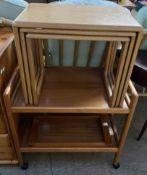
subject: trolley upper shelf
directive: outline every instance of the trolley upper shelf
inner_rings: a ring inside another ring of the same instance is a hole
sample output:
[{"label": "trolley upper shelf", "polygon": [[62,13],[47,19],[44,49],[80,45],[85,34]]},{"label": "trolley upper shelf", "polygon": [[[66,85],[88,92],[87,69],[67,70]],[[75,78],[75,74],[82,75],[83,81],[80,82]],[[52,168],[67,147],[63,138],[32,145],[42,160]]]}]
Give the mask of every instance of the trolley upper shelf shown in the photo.
[{"label": "trolley upper shelf", "polygon": [[[122,107],[112,108],[109,106],[106,92],[105,87],[103,80],[103,71],[96,68],[62,68],[50,67],[45,70],[45,75],[46,73],[45,79],[39,101],[38,105],[25,105],[24,99],[21,88],[17,88],[17,93],[15,94],[16,90],[14,90],[14,95],[12,95],[14,98],[11,108],[13,112],[20,112],[25,113],[29,112],[40,113],[44,112],[44,113],[48,112],[55,113],[115,113],[120,114],[118,113],[123,113],[127,114],[130,110],[125,101],[124,102]],[[6,92],[14,88],[10,85]]]},{"label": "trolley upper shelf", "polygon": [[130,32],[137,31],[135,32],[140,31],[143,29],[142,28],[126,9],[122,7],[115,7],[93,6],[71,5],[49,4],[50,5],[42,4],[32,3],[18,16],[14,22],[14,26],[21,27],[32,28],[30,27],[43,28],[62,29],[83,30],[99,30],[120,31],[132,31]]}]

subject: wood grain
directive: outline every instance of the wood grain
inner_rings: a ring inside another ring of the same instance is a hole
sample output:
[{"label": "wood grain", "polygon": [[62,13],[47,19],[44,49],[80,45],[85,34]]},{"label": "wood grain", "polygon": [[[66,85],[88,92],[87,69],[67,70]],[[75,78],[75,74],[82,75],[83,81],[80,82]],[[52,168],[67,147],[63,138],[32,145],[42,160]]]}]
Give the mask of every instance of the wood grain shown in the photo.
[{"label": "wood grain", "polygon": [[[102,121],[99,115],[84,115],[80,116],[80,115],[77,116],[68,114],[66,115],[60,115],[52,114],[54,115],[48,114],[47,116],[47,114],[43,116],[41,115],[35,115],[33,121],[32,126],[29,127],[29,128],[25,126],[23,131],[21,132],[22,134],[20,138],[22,139],[21,144],[22,142],[21,148],[23,149],[31,147],[30,148],[30,152],[32,151],[32,147],[40,149],[41,148],[55,149],[56,147],[59,151],[65,148],[76,148],[97,148],[95,147],[100,148],[104,147],[108,149],[108,145],[110,148],[115,148],[116,144],[116,140],[112,136],[111,137],[109,131],[111,127],[112,132],[113,132],[111,124],[109,120],[110,119],[105,116],[104,115]],[[108,131],[106,128],[104,129],[101,128],[101,122],[107,123]],[[108,140],[109,137],[113,139],[109,139],[109,142],[106,141],[106,136]],[[24,142],[23,140],[23,136],[25,140]],[[25,117],[23,119],[25,122]],[[24,123],[23,120],[22,123]],[[27,134],[28,136],[25,135]]]},{"label": "wood grain", "polygon": [[27,27],[46,28],[67,29],[71,29],[90,30],[88,29],[97,30],[108,30],[115,31],[113,30],[122,31],[132,31],[141,30],[140,26],[132,16],[124,9],[120,7],[103,7],[93,6],[85,5],[87,6],[75,5],[67,5],[49,4],[48,6],[44,4],[30,4],[23,12],[19,17],[17,17],[14,23],[15,26],[20,27]]},{"label": "wood grain", "polygon": [[91,113],[104,112],[108,113],[112,112],[117,113],[122,112],[127,113],[129,110],[125,103],[124,104],[123,108],[117,109],[119,108],[110,108],[108,102],[107,96],[105,91],[105,87],[102,76],[102,72],[96,68],[59,68],[51,67],[45,70],[45,76],[45,80],[42,89],[39,102],[37,106],[27,105],[25,103],[21,89],[19,89],[15,98],[12,106],[12,110],[16,112],[63,112],[74,112],[74,113],[78,112],[82,113],[82,112],[86,113],[87,112]]},{"label": "wood grain", "polygon": [[[14,144],[11,133],[11,130],[9,125],[9,121],[7,117],[6,109],[4,101],[3,96],[4,91],[15,68],[17,64],[17,60],[16,55],[14,41],[14,35],[11,30],[10,28],[2,27],[0,29],[0,164],[12,164],[17,162],[17,158],[15,153]],[[14,162],[12,161],[15,160]]]}]

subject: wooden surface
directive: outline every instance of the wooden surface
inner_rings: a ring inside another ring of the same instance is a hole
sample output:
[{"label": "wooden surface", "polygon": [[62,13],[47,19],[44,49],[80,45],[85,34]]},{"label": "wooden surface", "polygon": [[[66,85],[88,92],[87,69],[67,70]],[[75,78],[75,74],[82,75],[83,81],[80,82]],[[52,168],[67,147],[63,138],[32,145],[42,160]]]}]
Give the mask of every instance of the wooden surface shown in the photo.
[{"label": "wooden surface", "polygon": [[8,132],[7,131],[4,119],[3,113],[1,107],[0,109],[0,134],[4,134]]},{"label": "wooden surface", "polygon": [[9,28],[0,28],[0,115],[1,129],[2,129],[3,127],[3,131],[1,130],[1,132],[4,133],[4,131],[7,132],[6,130],[7,126],[7,120],[5,116],[5,108],[2,95],[6,87],[11,75],[16,64],[16,57],[14,48],[14,44],[13,39],[14,41],[14,36],[12,32]]},{"label": "wooden surface", "polygon": [[[63,5],[51,4],[47,5],[43,4],[39,4],[35,3],[37,4],[30,4],[16,19],[14,23],[14,26],[21,27],[48,28],[63,29],[68,29],[99,30],[104,30],[131,31],[139,31],[142,29],[141,27],[131,15],[131,14],[127,12],[125,8],[119,7],[101,7],[93,6],[67,5]],[[108,13],[103,13],[106,12]]]},{"label": "wooden surface", "polygon": [[12,145],[10,143],[8,134],[2,134],[4,135],[0,135],[0,160],[13,160],[15,156],[14,150],[12,149]]},{"label": "wooden surface", "polygon": [[11,29],[9,28],[1,27],[0,30],[0,164],[12,164],[17,163],[17,159],[15,153],[13,142],[10,131],[9,124],[6,113],[6,110],[3,98],[3,93],[11,76],[16,65],[17,64],[16,57],[15,49],[13,39],[14,41],[14,36]]},{"label": "wooden surface", "polygon": [[105,86],[103,80],[103,76],[102,72],[96,68],[58,68],[51,68],[51,67],[45,70],[45,79],[40,97],[38,105],[26,105],[23,96],[22,92],[20,88],[19,89],[12,105],[12,111],[15,112],[63,112],[81,112],[85,113],[88,112],[92,113],[103,112],[109,113],[113,111],[115,113],[123,112],[125,113],[130,112],[125,102],[122,108],[110,108],[105,90]]},{"label": "wooden surface", "polygon": [[[112,128],[111,122],[108,117],[104,114],[102,121],[100,115],[87,115],[89,114],[81,115],[62,114],[64,115],[48,114],[43,115],[36,114],[31,116],[27,119],[22,114],[22,119],[19,131],[19,136],[22,150],[27,150],[31,152],[32,148],[35,148],[39,150],[45,148],[50,150],[55,149],[62,152],[62,148],[63,149],[69,148],[74,150],[82,148],[100,148],[104,147],[111,150],[111,148],[117,148],[116,141],[114,136],[115,134]],[[111,129],[111,134],[110,132]]]},{"label": "wooden surface", "polygon": [[9,44],[13,41],[14,37],[13,33],[12,33],[11,29],[5,27],[1,27],[3,28],[0,28],[0,57],[7,48]]},{"label": "wooden surface", "polygon": [[[122,151],[131,122],[137,101],[138,97],[133,85],[129,85],[130,91],[127,92],[130,76],[133,66],[136,53],[141,36],[142,27],[134,20],[130,13],[123,8],[87,6],[65,5],[62,6],[53,4],[49,5],[45,5],[31,4],[15,21],[13,25],[16,36],[16,45],[18,46],[19,64],[22,83],[28,88],[26,92],[34,95],[34,89],[27,86],[27,79],[33,85],[34,81],[38,81],[38,77],[31,77],[32,71],[35,72],[38,68],[32,64],[37,61],[37,57],[32,56],[35,48],[28,44],[29,39],[30,43],[35,39],[41,40],[51,38],[65,40],[65,39],[82,40],[94,40],[109,41],[112,46],[109,50],[106,64],[107,70],[102,69],[85,67],[85,68],[74,67],[67,68],[63,67],[63,41],[59,43],[60,53],[60,67],[50,67],[45,70],[45,78],[39,100],[37,105],[26,105],[29,101],[25,100],[21,89],[19,85],[15,88],[18,72],[14,74],[4,93],[5,104],[10,108],[7,111],[13,135],[15,140],[15,144],[20,164],[23,164],[22,152],[51,152],[55,151],[78,152],[99,151],[116,152],[114,163],[118,163],[120,159],[120,155]],[[111,116],[107,119],[111,122],[109,123],[104,115],[100,115],[100,119],[93,118],[92,114],[99,114],[104,114],[108,113],[112,115],[117,114],[125,114],[125,123],[117,146],[111,148],[112,136],[117,139],[116,128]],[[121,58],[118,64],[116,74],[114,70],[116,48],[117,46],[116,41],[122,42],[124,46],[122,50]],[[55,119],[53,115],[46,118],[47,113],[53,114],[58,113],[60,117],[70,113],[72,116],[72,121],[69,122],[69,117],[62,120],[61,118]],[[89,65],[95,45],[93,42],[89,50],[87,66]],[[79,44],[77,43],[74,50],[74,65],[76,65]],[[20,129],[16,126],[15,116],[24,121],[19,123]],[[133,37],[136,38],[131,50],[129,51],[130,42]],[[123,100],[123,104],[116,106],[118,95],[120,93],[119,101]],[[86,123],[88,113],[91,119]],[[114,103],[114,107],[109,103],[109,99]],[[123,89],[119,89],[122,80]],[[24,38],[19,36],[23,32]],[[23,119],[22,113],[26,113]],[[24,126],[28,119],[28,125]],[[27,49],[23,48],[24,43]],[[103,77],[107,81],[103,82]],[[38,88],[36,83],[34,88]],[[81,119],[78,116],[82,114]],[[64,124],[67,123],[68,127]],[[16,114],[21,113],[22,115]],[[110,93],[105,93],[110,91]]]},{"label": "wooden surface", "polygon": [[[44,66],[43,49],[43,45],[42,40],[36,40],[36,47],[33,47],[34,46],[32,42],[32,40],[28,39],[26,41],[27,45],[28,61],[28,65],[25,67],[28,68],[29,66],[30,74],[30,79],[29,78],[29,72],[28,75],[27,83],[30,80],[31,89],[31,93],[29,87],[30,96],[31,94],[32,93],[33,97],[33,103],[29,103],[32,104],[38,104],[38,100],[42,89],[42,86],[44,78]],[[36,50],[34,54],[33,52],[33,48]],[[35,57],[37,65],[36,63],[35,65],[34,59]],[[27,59],[27,57],[24,57],[25,62]],[[26,51],[25,52],[26,54]]]}]

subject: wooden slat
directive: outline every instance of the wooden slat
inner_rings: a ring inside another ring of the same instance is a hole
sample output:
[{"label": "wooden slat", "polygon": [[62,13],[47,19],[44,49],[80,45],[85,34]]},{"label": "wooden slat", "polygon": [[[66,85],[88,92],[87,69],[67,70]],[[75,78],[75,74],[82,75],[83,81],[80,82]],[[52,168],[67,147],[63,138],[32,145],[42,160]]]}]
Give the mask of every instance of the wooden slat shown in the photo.
[{"label": "wooden slat", "polygon": [[0,164],[3,165],[7,164],[11,165],[12,164],[13,165],[18,164],[18,160],[16,159],[12,159],[10,160],[0,160]]},{"label": "wooden slat", "polygon": [[110,98],[112,98],[112,88],[110,87],[112,87],[108,78],[107,74],[105,72],[104,75],[104,80],[106,88],[106,92],[109,99],[109,103],[110,102]]},{"label": "wooden slat", "polygon": [[26,152],[45,152],[43,153],[50,152],[117,152],[118,150],[118,148],[116,147],[84,147],[86,148],[82,147],[76,147],[78,148],[72,147],[65,147],[61,148],[63,147],[58,148],[54,147],[49,148],[48,146],[48,148],[46,147],[22,147],[21,146],[20,151],[25,153]]},{"label": "wooden slat", "polygon": [[135,37],[132,37],[130,42],[127,55],[126,54],[126,59],[123,71],[123,76],[122,74],[121,81],[119,87],[119,92],[117,97],[116,104],[114,105],[119,106],[120,104],[120,100],[122,93],[123,89],[123,85],[124,85],[127,74],[128,69],[130,69],[130,63],[129,65],[130,61],[132,52],[135,40]]},{"label": "wooden slat", "polygon": [[[82,142],[76,143],[71,142],[69,143],[65,143],[57,142],[55,143],[34,143],[33,146],[37,148],[37,147],[40,148],[38,147],[49,148],[56,148],[60,149],[68,147],[79,148],[77,147],[81,148],[80,147],[82,148],[87,147],[92,147],[90,148],[97,147],[106,147],[105,143],[104,142],[96,143],[89,142],[81,143]],[[72,139],[72,136],[71,137]]]},{"label": "wooden slat", "polygon": [[115,120],[113,119],[113,115],[111,114],[109,115],[110,119],[111,125],[113,129],[115,141],[118,146],[119,143],[119,137],[116,125],[115,124]]},{"label": "wooden slat", "polygon": [[34,104],[38,104],[38,100],[40,95],[43,82],[44,74],[44,66],[43,55],[42,42],[41,40],[37,41],[36,45],[38,49],[38,53],[37,57],[38,61],[38,66],[39,68],[37,70],[40,70],[36,73],[35,69],[36,70],[36,65],[34,63],[34,56],[32,50],[33,46],[32,45],[32,41],[31,39],[27,39],[26,42],[27,46],[28,58],[30,73],[31,84],[31,88],[33,96],[33,100]]},{"label": "wooden slat", "polygon": [[89,30],[75,30],[73,29],[74,30],[59,29],[61,30],[57,29],[50,29],[36,28],[35,30],[32,28],[22,28],[19,30],[25,33],[32,33],[36,34],[34,33],[50,34],[72,34],[81,35],[96,36],[119,36],[123,37],[127,36],[131,37],[129,36],[136,36],[136,32],[118,32],[117,30],[115,31],[103,31],[99,30],[101,31]]},{"label": "wooden slat", "polygon": [[49,61],[50,63],[49,58],[50,60],[49,53],[49,47],[48,40],[43,40],[44,51],[45,55],[45,63],[47,67],[48,65]]},{"label": "wooden slat", "polygon": [[113,42],[109,42],[108,44],[107,42],[107,51],[106,49],[107,54],[105,60],[106,60],[105,63],[105,67],[104,70],[106,75],[108,72],[110,62],[111,56],[111,51],[113,47]]},{"label": "wooden slat", "polygon": [[125,98],[125,99],[128,106],[129,106],[131,101],[129,96],[127,92]]},{"label": "wooden slat", "polygon": [[32,47],[32,43],[30,39],[27,39],[26,42],[27,47],[28,59],[29,64],[28,64],[30,72],[30,77],[31,85],[30,92],[32,89],[33,100],[33,104],[37,104],[38,98],[36,94],[37,83],[35,71],[35,67],[33,57]]},{"label": "wooden slat", "polygon": [[119,62],[116,74],[115,86],[113,90],[113,96],[111,104],[113,106],[115,106],[115,104],[117,97],[117,93],[120,93],[118,92],[119,90],[119,85],[121,80],[121,76],[123,73],[123,68],[125,63],[125,59],[127,54],[129,42],[125,42],[123,46],[122,51]]},{"label": "wooden slat", "polygon": [[111,87],[112,90],[112,92],[115,87],[115,80],[113,72],[113,68],[114,62],[116,58],[117,44],[117,42],[111,42],[110,51],[109,50],[110,54],[109,52],[110,56],[109,63],[106,64],[108,64],[107,67],[108,71],[107,69],[107,78]]},{"label": "wooden slat", "polygon": [[36,94],[38,97],[39,98],[41,91],[43,83],[44,77],[44,64],[45,66],[43,55],[43,41],[42,40],[38,40],[38,44],[39,56],[39,62],[40,72],[37,74],[39,74],[39,78],[37,80],[37,90]]},{"label": "wooden slat", "polygon": [[18,28],[13,27],[13,31],[15,36],[15,43],[17,50],[16,48],[17,54],[18,62],[20,69],[19,68],[21,79],[22,85],[25,101],[27,105],[29,103],[29,100],[27,86],[25,74],[24,68],[23,64],[24,66],[22,55],[22,51],[20,37]]},{"label": "wooden slat", "polygon": [[[27,49],[28,49],[26,45],[26,42],[24,33],[20,33],[20,37],[22,50],[22,58],[24,65],[24,70],[26,81],[27,93],[28,91],[29,104],[33,104],[33,98],[31,88],[32,88],[31,85],[31,78],[30,80],[31,73],[29,67],[30,66],[33,66],[31,62],[31,65],[30,64],[29,60],[31,60],[27,57],[30,55],[27,55]],[[35,66],[34,69],[35,73],[36,72],[35,70]],[[33,48],[32,51],[33,53]],[[36,49],[35,52],[36,54]]]},{"label": "wooden slat", "polygon": [[112,97],[112,86],[108,76],[109,66],[110,65],[111,53],[113,46],[113,42],[109,42],[108,44],[107,42],[106,50],[107,54],[106,55],[104,67],[104,82],[105,80],[107,94],[109,99]]},{"label": "wooden slat", "polygon": [[100,119],[103,131],[105,142],[105,143],[109,145],[109,144],[113,143],[112,142],[110,134],[111,134],[109,131],[109,127],[110,127],[108,122],[108,118],[104,117],[101,117]]},{"label": "wooden slat", "polygon": [[113,87],[115,83],[115,79],[113,71],[114,69],[114,65],[116,57],[117,47],[117,42],[113,42],[112,50],[111,59],[109,66],[109,72],[108,70],[109,79],[110,77],[113,85]]},{"label": "wooden slat", "polygon": [[120,101],[120,107],[122,105],[124,100],[125,94],[127,90],[129,82],[131,75],[134,65],[135,61],[138,51],[138,49],[140,45],[140,43],[142,39],[142,33],[138,33],[140,34],[137,34],[136,40],[133,48],[133,54],[132,52],[131,60],[129,64],[130,65],[128,69],[127,75],[125,81],[125,83],[122,94]]},{"label": "wooden slat", "polygon": [[129,41],[129,37],[109,36],[91,36],[87,35],[89,36],[85,35],[87,36],[81,35],[71,35],[61,34],[63,35],[59,34],[27,34],[27,38],[38,39],[52,39],[67,40],[84,40],[88,41],[86,40],[97,41],[121,41],[125,42]]}]

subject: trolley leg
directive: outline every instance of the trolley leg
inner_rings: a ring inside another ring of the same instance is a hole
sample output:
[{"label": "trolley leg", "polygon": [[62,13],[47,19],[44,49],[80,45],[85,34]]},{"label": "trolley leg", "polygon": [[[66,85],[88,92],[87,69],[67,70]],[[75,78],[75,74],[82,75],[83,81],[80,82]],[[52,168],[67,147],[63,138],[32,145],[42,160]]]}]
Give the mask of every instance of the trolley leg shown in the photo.
[{"label": "trolley leg", "polygon": [[119,163],[115,163],[115,165],[113,162],[113,167],[114,169],[118,169],[120,166],[120,164]]},{"label": "trolley leg", "polygon": [[4,98],[5,104],[7,107],[7,111],[8,123],[10,127],[11,132],[13,140],[13,142],[15,150],[18,160],[20,166],[22,166],[24,163],[21,151],[20,152],[20,148],[18,136],[16,129],[15,123],[14,121],[14,117],[10,109],[11,109],[10,103],[8,99],[8,95],[5,95]]},{"label": "trolley leg", "polygon": [[122,150],[124,146],[128,132],[133,116],[136,106],[138,99],[138,95],[135,89],[133,89],[131,100],[131,102],[129,106],[130,110],[130,112],[126,117],[122,132],[121,133],[121,134],[118,147],[119,148],[117,153],[115,155],[113,162],[113,166],[114,168],[118,168],[120,167],[119,163]]},{"label": "trolley leg", "polygon": [[113,167],[115,168],[119,168],[119,164],[118,166],[120,159],[121,153],[124,146],[125,142],[128,132],[131,122],[132,118],[133,115],[131,114],[129,114],[126,119],[125,121],[124,128],[123,128],[121,136],[120,135],[119,147],[118,151],[115,155],[113,163]]},{"label": "trolley leg", "polygon": [[116,153],[114,158],[113,163],[114,169],[116,167],[120,168],[117,166],[119,164],[121,153],[124,146],[125,142],[128,132],[132,119],[132,115],[133,117],[132,113],[128,115],[125,121],[124,127],[122,131],[122,133],[120,137],[119,146],[118,152]]},{"label": "trolley leg", "polygon": [[20,165],[20,168],[23,170],[27,170],[29,166],[28,162],[22,162],[24,163]]}]

